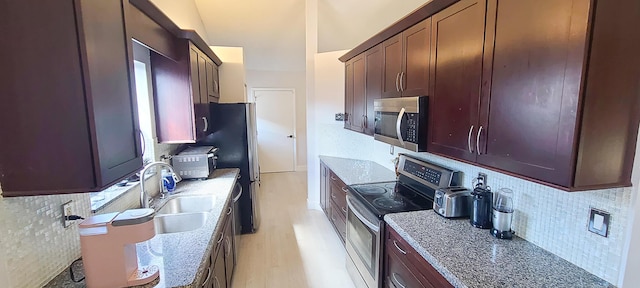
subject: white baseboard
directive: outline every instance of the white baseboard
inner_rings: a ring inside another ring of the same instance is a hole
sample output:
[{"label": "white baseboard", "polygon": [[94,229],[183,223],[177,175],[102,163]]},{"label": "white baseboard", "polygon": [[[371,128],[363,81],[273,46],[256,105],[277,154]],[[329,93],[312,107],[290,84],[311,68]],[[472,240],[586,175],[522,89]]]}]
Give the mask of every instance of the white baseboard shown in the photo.
[{"label": "white baseboard", "polygon": [[307,169],[307,165],[297,165],[296,167],[296,171],[306,171]]},{"label": "white baseboard", "polygon": [[319,201],[315,201],[310,199],[307,199],[307,208],[309,209],[322,211],[322,209],[320,205]]}]

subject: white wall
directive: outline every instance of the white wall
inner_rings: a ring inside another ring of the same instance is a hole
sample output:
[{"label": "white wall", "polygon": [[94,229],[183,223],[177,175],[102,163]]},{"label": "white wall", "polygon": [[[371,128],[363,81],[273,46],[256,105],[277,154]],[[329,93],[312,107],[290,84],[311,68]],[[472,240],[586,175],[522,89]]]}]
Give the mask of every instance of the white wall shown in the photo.
[{"label": "white wall", "polygon": [[[640,279],[640,249],[640,166],[640,144],[636,148],[636,152],[633,171],[632,181],[635,188],[632,194],[632,208],[629,212],[628,231],[628,237],[626,240],[622,262],[622,266],[619,286],[625,288],[639,287]],[[640,133],[639,132],[638,143],[640,143]]]},{"label": "white wall", "polygon": [[211,46],[210,47],[223,63],[219,68],[220,103],[240,103],[247,102],[246,87],[246,73],[244,63],[244,49],[240,47]]},{"label": "white wall", "polygon": [[202,37],[205,42],[208,42],[208,34],[205,27],[202,22],[201,17],[194,0],[182,0],[178,1],[174,0],[150,0],[154,4],[178,26],[182,29],[191,29],[196,31]]},{"label": "white wall", "polygon": [[429,1],[421,0],[405,0],[401,1],[375,0],[360,1],[356,0],[318,0],[318,52],[326,52],[353,48],[379,32],[393,23]]}]

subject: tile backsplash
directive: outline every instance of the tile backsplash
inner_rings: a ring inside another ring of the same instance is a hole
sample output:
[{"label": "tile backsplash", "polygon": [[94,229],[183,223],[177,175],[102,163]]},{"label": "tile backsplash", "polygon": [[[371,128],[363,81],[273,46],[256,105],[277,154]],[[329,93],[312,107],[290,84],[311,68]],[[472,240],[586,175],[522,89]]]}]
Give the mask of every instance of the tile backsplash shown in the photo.
[{"label": "tile backsplash", "polygon": [[[516,209],[513,220],[513,229],[517,235],[559,256],[615,285],[618,283],[627,231],[627,216],[631,208],[632,187],[570,193],[457,161],[427,153],[415,153],[396,147],[391,155],[389,145],[376,141],[371,137],[343,129],[341,124],[317,124],[317,135],[323,135],[317,139],[318,154],[339,157],[372,160],[390,169],[394,168],[393,159],[400,153],[407,153],[421,159],[437,163],[464,172],[464,186],[471,187],[473,178],[480,172],[488,174],[488,184],[494,192],[501,188],[511,188],[514,192],[514,205]],[[611,213],[611,220],[608,238],[588,232],[587,228],[590,206]]]}]

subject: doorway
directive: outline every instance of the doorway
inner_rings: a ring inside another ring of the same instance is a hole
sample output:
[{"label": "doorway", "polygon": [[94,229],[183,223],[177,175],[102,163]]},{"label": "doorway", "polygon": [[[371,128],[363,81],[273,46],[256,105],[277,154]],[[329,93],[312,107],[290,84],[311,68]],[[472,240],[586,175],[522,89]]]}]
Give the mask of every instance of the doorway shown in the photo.
[{"label": "doorway", "polygon": [[260,165],[261,173],[290,172],[295,171],[296,155],[296,125],[295,120],[296,116],[295,111],[295,90],[286,88],[254,88],[251,93],[256,104],[258,155]]}]

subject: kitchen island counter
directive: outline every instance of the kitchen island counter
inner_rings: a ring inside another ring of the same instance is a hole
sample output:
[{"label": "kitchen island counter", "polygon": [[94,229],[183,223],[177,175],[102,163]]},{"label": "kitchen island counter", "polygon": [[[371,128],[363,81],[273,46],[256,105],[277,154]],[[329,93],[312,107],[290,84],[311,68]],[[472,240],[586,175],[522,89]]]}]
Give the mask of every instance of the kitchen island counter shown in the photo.
[{"label": "kitchen island counter", "polygon": [[386,214],[384,220],[429,263],[455,287],[615,287],[609,283],[563,259],[523,239],[515,237],[511,240],[501,240],[490,235],[489,230],[478,229],[471,226],[468,219],[447,219],[438,215],[433,210]]}]

